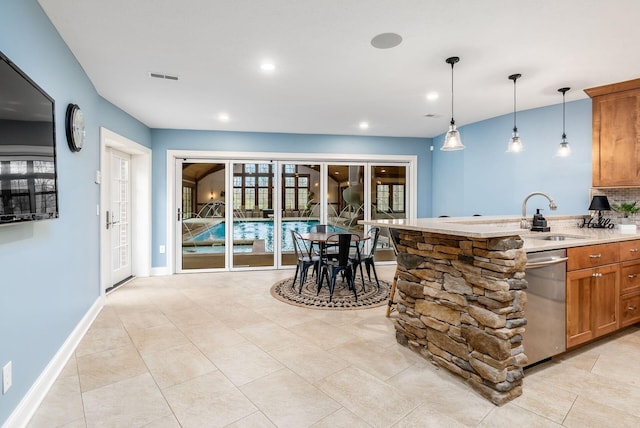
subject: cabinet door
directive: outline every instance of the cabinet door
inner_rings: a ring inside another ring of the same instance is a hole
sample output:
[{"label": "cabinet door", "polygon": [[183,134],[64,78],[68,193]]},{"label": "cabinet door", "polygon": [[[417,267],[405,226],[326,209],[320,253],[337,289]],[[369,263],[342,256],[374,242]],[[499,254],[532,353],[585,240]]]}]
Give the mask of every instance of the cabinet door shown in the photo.
[{"label": "cabinet door", "polygon": [[633,262],[626,262],[622,263],[620,283],[620,295],[625,294],[633,292],[640,291],[640,261],[635,261]]},{"label": "cabinet door", "polygon": [[592,285],[595,281],[595,269],[585,269],[567,273],[566,296],[566,310],[567,348],[589,341],[594,337],[592,315]]},{"label": "cabinet door", "polygon": [[587,342],[597,337],[614,331],[618,328],[619,320],[618,308],[619,284],[619,265],[608,265],[601,267],[574,271],[567,274],[567,301],[566,305],[567,327],[567,344],[568,348]]},{"label": "cabinet door", "polygon": [[594,187],[619,186],[633,186],[640,185],[640,90],[629,90],[593,98],[593,147],[592,151],[593,171],[592,181]]},{"label": "cabinet door", "polygon": [[621,328],[635,323],[640,321],[640,293],[634,293],[621,297],[620,301],[621,323],[620,321]]},{"label": "cabinet door", "polygon": [[598,275],[593,282],[591,295],[593,312],[593,319],[594,325],[593,329],[595,337],[616,331],[619,324],[618,304],[619,298],[619,265],[602,266],[596,269]]}]

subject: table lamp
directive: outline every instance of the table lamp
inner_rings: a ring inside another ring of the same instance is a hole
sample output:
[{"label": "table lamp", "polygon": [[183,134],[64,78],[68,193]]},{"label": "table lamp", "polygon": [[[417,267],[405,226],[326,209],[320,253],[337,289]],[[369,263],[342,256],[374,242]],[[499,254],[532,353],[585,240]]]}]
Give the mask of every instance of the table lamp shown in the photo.
[{"label": "table lamp", "polygon": [[610,211],[611,209],[607,196],[598,195],[593,197],[591,203],[588,209],[592,211],[598,211],[598,227],[604,227],[602,220],[602,211]]}]

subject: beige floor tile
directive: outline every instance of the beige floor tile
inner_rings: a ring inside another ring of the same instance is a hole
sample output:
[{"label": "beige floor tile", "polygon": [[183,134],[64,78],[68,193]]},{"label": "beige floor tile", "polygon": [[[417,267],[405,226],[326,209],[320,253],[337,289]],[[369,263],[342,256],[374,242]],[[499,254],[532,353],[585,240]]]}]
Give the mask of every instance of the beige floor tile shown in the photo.
[{"label": "beige floor tile", "polygon": [[235,330],[250,341],[266,351],[270,351],[283,347],[291,347],[292,344],[303,343],[307,342],[292,331],[270,321],[242,328]]},{"label": "beige floor tile", "polygon": [[337,411],[319,421],[311,426],[313,428],[371,428],[372,426],[361,418],[357,416],[343,407]]},{"label": "beige floor tile", "polygon": [[408,415],[392,427],[397,428],[440,428],[444,427],[449,428],[463,428],[468,426],[453,419],[446,415],[439,413],[426,404],[417,408]]},{"label": "beige floor tile", "polygon": [[224,375],[230,379],[236,386],[240,386],[279,370],[285,366],[255,345],[249,343],[204,352],[207,356]]},{"label": "beige floor tile", "polygon": [[522,395],[513,400],[513,404],[545,417],[557,423],[561,424],[569,412],[577,397],[575,393],[569,392],[559,388],[548,382],[538,382],[527,377],[525,380],[525,385]]},{"label": "beige floor tile", "polygon": [[159,310],[155,308],[148,309],[150,310],[130,312],[119,314],[123,324],[127,330],[138,329],[143,329],[161,326],[166,324],[170,324],[170,320]]},{"label": "beige floor tile", "polygon": [[194,305],[186,309],[181,309],[177,311],[169,311],[164,313],[167,317],[174,325],[183,330],[189,327],[215,321],[215,317],[198,305]]},{"label": "beige floor tile", "polygon": [[183,345],[153,352],[143,353],[142,357],[152,375],[159,387],[163,389],[176,384],[184,382],[207,373],[218,370],[192,343]]},{"label": "beige floor tile", "polygon": [[474,392],[462,381],[443,369],[438,368],[427,362],[422,364],[417,364],[398,374],[387,382],[397,389],[418,399],[439,413],[447,416],[463,424],[470,426],[476,426],[495,406],[487,400]]},{"label": "beige floor tile", "polygon": [[606,405],[606,401],[593,401],[579,396],[564,422],[564,426],[579,428],[586,428],[591,427],[595,428],[610,427],[622,428],[624,427],[635,428],[640,426],[640,418],[618,410]]},{"label": "beige floor tile", "polygon": [[350,367],[326,378],[316,384],[320,389],[347,409],[373,426],[389,426],[405,417],[419,405],[419,401],[415,398],[359,369]]},{"label": "beige floor tile", "polygon": [[349,366],[347,361],[330,353],[317,346],[308,344],[303,342],[279,348],[269,353],[292,371],[311,383],[314,383]]},{"label": "beige floor tile", "polygon": [[410,367],[423,358],[398,344],[392,347],[381,347],[378,343],[367,341],[354,341],[337,347],[330,350],[330,353],[339,358],[349,362],[352,365],[382,380],[387,380]]},{"label": "beige floor tile", "polygon": [[143,428],[182,428],[178,422],[173,414],[170,415],[165,416],[150,423],[144,426]]},{"label": "beige floor tile", "polygon": [[228,425],[224,428],[277,428],[262,412],[256,412],[238,421]]},{"label": "beige floor tile", "polygon": [[310,342],[324,349],[330,349],[358,339],[357,337],[350,333],[343,331],[335,326],[320,320],[312,320],[298,325],[295,330],[298,335],[306,339]]},{"label": "beige floor tile", "polygon": [[187,344],[191,341],[176,327],[172,324],[165,325],[143,329],[134,329],[128,330],[131,338],[137,349],[141,352],[151,352],[158,351],[177,346]]},{"label": "beige floor tile", "polygon": [[58,378],[39,407],[28,426],[29,428],[52,427],[63,426],[66,424],[77,424],[80,420],[84,426],[84,411],[80,388],[79,380],[77,376],[66,376]]},{"label": "beige floor tile", "polygon": [[135,347],[131,343],[130,345],[101,352],[77,357],[77,364],[81,388],[83,392],[102,387],[106,385],[137,376],[147,372],[147,368]]},{"label": "beige floor tile", "polygon": [[116,348],[126,346],[131,344],[131,340],[128,334],[121,324],[110,327],[96,327],[92,326],[87,332],[76,349],[76,356],[81,356]]},{"label": "beige floor tile", "polygon": [[247,416],[252,414],[258,409],[218,371],[215,371],[175,386],[166,389],[164,393],[180,424],[184,428],[194,427],[199,428],[224,426],[242,419]]},{"label": "beige floor tile", "polygon": [[240,387],[241,391],[278,427],[305,427],[317,422],[340,408],[339,404],[315,387],[288,369],[284,369]]},{"label": "beige floor tile", "polygon": [[510,403],[508,403],[501,407],[495,407],[477,427],[498,428],[528,427],[543,428],[555,428],[563,426],[552,421],[527,410],[519,407]]},{"label": "beige floor tile", "polygon": [[100,312],[92,324],[92,327],[100,327],[105,328],[120,324],[121,322],[117,312],[114,307],[109,305],[105,305]]},{"label": "beige floor tile", "polygon": [[83,393],[83,397],[86,419],[88,427],[126,427],[131,428],[144,426],[162,417],[170,415],[171,411],[168,405],[149,373],[135,377]]}]

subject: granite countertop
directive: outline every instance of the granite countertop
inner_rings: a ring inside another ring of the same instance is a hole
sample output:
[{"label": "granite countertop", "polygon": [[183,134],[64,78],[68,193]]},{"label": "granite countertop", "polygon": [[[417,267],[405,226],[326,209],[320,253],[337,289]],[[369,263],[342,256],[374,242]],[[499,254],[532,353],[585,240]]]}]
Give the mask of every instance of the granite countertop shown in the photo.
[{"label": "granite countertop", "polygon": [[[497,216],[495,217],[462,217],[403,219],[361,221],[362,224],[404,229],[476,238],[490,238],[519,235],[523,238],[525,252],[531,252],[625,241],[629,240],[640,239],[640,233],[623,233],[616,229],[594,229],[577,227],[581,216],[563,216],[547,217],[551,228],[551,232],[533,232],[519,227],[520,216]],[[542,239],[552,235],[563,235],[565,240],[552,240]]]}]

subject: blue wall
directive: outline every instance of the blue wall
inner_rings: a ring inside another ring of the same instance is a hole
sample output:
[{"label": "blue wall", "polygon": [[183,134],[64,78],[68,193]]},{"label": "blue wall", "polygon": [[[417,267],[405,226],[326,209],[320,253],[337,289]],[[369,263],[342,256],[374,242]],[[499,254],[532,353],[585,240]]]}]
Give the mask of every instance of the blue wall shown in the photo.
[{"label": "blue wall", "polygon": [[[153,196],[152,263],[153,267],[166,267],[166,256],[158,252],[159,245],[166,245],[166,173],[166,150],[192,150],[250,152],[306,153],[322,153],[418,155],[418,195],[428,195],[431,187],[431,154],[430,149],[431,139],[324,135],[200,131],[152,130],[153,150]],[[431,211],[430,197],[418,197],[417,216],[429,216]]]},{"label": "blue wall", "polygon": [[[100,294],[99,283],[99,225],[96,207],[99,201],[99,186],[94,183],[94,174],[99,168],[99,127],[104,126],[146,146],[151,147],[151,135],[149,129],[100,97],[76,60],[35,0],[1,0],[0,5],[0,50],[55,99],[58,180],[60,219],[34,223],[0,227],[0,367],[12,360],[13,372],[13,385],[6,395],[0,395],[0,425],[6,420]],[[85,113],[87,138],[82,152],[72,153],[67,147],[64,122],[67,103],[77,103]]]},{"label": "blue wall", "polygon": [[572,156],[565,158],[554,157],[562,135],[562,104],[518,112],[517,123],[526,150],[520,153],[505,153],[513,124],[512,114],[502,116],[464,126],[460,130],[465,150],[456,152],[444,152],[439,150],[443,140],[442,135],[434,139],[432,203],[433,215],[467,216],[475,214],[490,215],[520,215],[523,198],[534,190],[551,194],[559,208],[550,213],[547,200],[540,196],[533,197],[528,204],[528,214],[535,212],[535,208],[543,208],[545,215],[559,215],[586,214],[589,203],[589,191],[591,184],[591,99],[566,103],[566,133],[572,149]]}]

